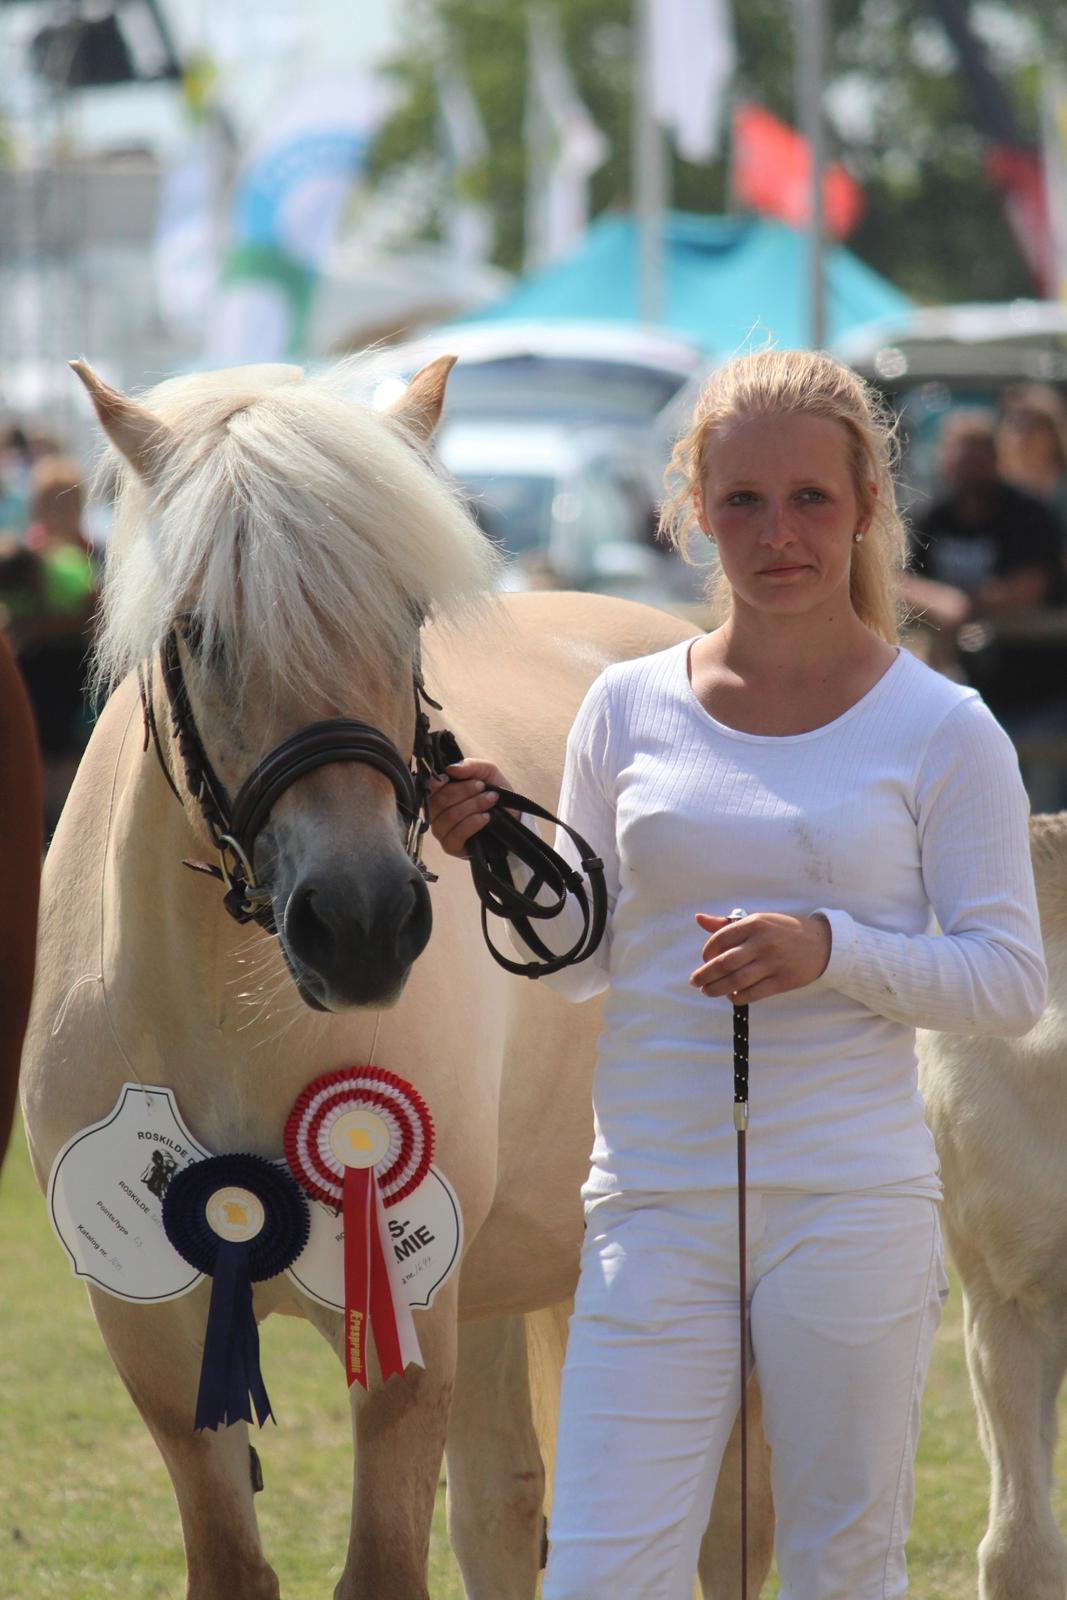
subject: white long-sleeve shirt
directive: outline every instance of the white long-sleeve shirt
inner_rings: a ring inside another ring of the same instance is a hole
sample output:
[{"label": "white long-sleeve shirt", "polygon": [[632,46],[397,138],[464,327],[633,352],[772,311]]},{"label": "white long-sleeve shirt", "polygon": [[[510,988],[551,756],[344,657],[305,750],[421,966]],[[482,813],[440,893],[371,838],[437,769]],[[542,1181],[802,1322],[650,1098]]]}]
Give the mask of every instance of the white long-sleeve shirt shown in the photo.
[{"label": "white long-sleeve shirt", "polygon": [[[1045,971],[1028,848],[1028,806],[1011,743],[975,694],[937,675],[903,650],[876,685],[843,715],[818,729],[792,736],[753,735],[727,727],[709,715],[691,690],[687,643],[609,669],[590,687],[568,740],[559,814],[595,847],[604,862],[610,906],[607,934],[596,956],[545,981],[577,1001],[609,988],[594,1084],[595,1139],[586,1194],[724,1187],[735,1182],[731,1004],[689,987],[705,937],[693,919],[697,910],[723,915],[735,908],[827,917],[833,934],[829,964],[817,983],[752,1005],[748,1180],[755,1187],[827,1192],[894,1185],[938,1195],[937,1162],[917,1086],[915,1028],[1016,1035],[1035,1024],[1045,1001]],[[568,932],[538,925],[547,942],[561,949]],[[560,831],[555,848],[574,862],[574,848]]]}]

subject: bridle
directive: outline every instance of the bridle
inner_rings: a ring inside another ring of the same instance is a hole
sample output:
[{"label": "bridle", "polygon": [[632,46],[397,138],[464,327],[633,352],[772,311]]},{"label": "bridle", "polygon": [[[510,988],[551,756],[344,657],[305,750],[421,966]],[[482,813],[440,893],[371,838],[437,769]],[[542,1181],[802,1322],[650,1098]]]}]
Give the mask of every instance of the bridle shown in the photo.
[{"label": "bridle", "polygon": [[[421,843],[428,824],[427,809],[431,774],[418,759],[409,764],[386,734],[363,722],[345,718],[314,722],[277,745],[254,767],[232,800],[213,766],[197,727],[181,661],[178,628],[171,628],[160,645],[159,670],[170,709],[172,732],[182,764],[186,789],[198,805],[218,855],[218,865],[191,861],[182,863],[225,884],[224,907],[239,924],[254,921],[271,934],[276,934],[270,887],[258,881],[253,865],[256,840],[276,803],[295,782],[321,766],[342,762],[356,762],[374,767],[391,781],[405,828],[405,848],[412,861],[429,878],[421,862]],[[182,798],[164,758],[153,708],[151,667],[139,676],[145,725],[145,749],[151,739],[169,785],[181,803]],[[413,676],[417,727],[429,723],[421,701],[431,704],[416,666]]]},{"label": "bridle", "polygon": [[[450,730],[431,730],[428,708],[443,709],[424,688],[418,647],[411,667],[415,716],[412,758],[406,759],[388,736],[365,722],[341,717],[310,724],[274,747],[254,768],[231,800],[209,757],[197,727],[181,661],[179,641],[186,618],[168,631],[159,648],[158,664],[171,715],[171,730],[181,762],[186,789],[200,810],[218,856],[218,864],[187,860],[182,864],[225,884],[224,908],[239,923],[253,922],[277,937],[271,887],[258,881],[253,863],[256,841],[279,798],[302,777],[325,765],[351,761],[376,768],[392,783],[403,828],[405,852],[427,883],[437,879],[422,862],[422,844],[429,825],[429,802],[433,781],[463,755]],[[522,796],[502,790],[490,822],[467,847],[487,944],[496,961],[510,971],[534,978],[587,958],[600,944],[606,922],[607,904],[602,864],[583,838],[541,806]],[[535,933],[530,922],[560,915],[569,894],[576,898],[582,913],[582,933],[565,953],[554,953]],[[154,708],[151,663],[138,674],[144,722],[144,750],[151,741],[168,785],[180,803],[185,804],[163,753]],[[580,857],[580,870],[573,869],[513,812],[538,816],[562,827],[574,841]],[[539,959],[521,964],[499,953],[488,934],[489,914],[513,923]],[[515,884],[513,860],[531,874],[522,888]]]}]

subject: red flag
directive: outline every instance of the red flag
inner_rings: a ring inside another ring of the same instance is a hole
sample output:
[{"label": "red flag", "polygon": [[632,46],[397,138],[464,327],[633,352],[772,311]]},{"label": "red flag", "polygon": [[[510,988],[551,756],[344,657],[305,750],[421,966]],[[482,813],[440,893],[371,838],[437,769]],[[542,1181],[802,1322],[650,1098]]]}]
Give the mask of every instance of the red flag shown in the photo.
[{"label": "red flag", "polygon": [[[732,145],[732,187],[737,203],[800,228],[811,224],[811,155],[807,139],[761,107],[750,103],[739,105],[734,111]],[[823,207],[825,231],[834,238],[844,238],[855,228],[865,204],[861,187],[839,164],[828,164],[823,171]]]},{"label": "red flag", "polygon": [[999,190],[1007,220],[1034,279],[1039,293],[1043,297],[1055,295],[1057,282],[1054,246],[1046,181],[1041,158],[1033,151],[1000,143],[988,146],[985,153],[985,172]]}]

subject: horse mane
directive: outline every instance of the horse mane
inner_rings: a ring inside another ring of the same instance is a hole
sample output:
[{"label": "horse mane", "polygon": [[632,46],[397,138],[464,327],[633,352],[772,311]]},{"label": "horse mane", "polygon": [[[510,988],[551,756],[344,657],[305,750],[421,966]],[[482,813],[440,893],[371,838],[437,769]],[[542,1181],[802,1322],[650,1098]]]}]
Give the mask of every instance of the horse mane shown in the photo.
[{"label": "horse mane", "polygon": [[117,474],[117,494],[95,650],[95,681],[104,690],[146,659],[178,619],[195,611],[205,651],[222,653],[236,691],[253,679],[278,682],[310,696],[369,667],[390,667],[410,639],[412,616],[457,621],[469,616],[493,585],[498,553],[467,514],[457,491],[436,471],[424,449],[394,420],[351,398],[364,363],[356,359],[312,378],[293,366],[255,366],[171,379],[143,396],[144,405],[167,426],[152,487],[112,452],[103,468]]}]

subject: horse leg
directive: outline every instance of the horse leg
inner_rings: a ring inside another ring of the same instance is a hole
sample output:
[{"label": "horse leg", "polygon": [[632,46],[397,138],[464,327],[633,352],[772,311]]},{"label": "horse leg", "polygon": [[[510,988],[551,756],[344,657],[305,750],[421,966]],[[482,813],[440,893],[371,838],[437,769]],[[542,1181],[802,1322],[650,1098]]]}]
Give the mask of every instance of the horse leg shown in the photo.
[{"label": "horse leg", "polygon": [[531,1414],[525,1325],[521,1315],[461,1323],[456,1379],[446,1446],[448,1522],[451,1545],[462,1573],[468,1600],[532,1600],[541,1560],[544,1492],[544,1472]]},{"label": "horse leg", "polygon": [[278,1579],[263,1555],[254,1508],[247,1426],[243,1423],[213,1431],[193,1432],[208,1291],[205,1287],[174,1303],[159,1307],[134,1305],[90,1289],[96,1319],[114,1363],[161,1452],[172,1481],[180,1513],[187,1571],[187,1600],[279,1600]]},{"label": "horse leg", "polygon": [[[373,1378],[369,1393],[354,1385],[351,1391],[355,1440],[355,1465],[352,1524],[345,1568],[334,1592],[334,1600],[429,1600],[427,1569],[432,1518],[442,1459],[456,1364],[456,1312],[454,1286],[449,1285],[439,1293],[432,1311],[418,1316],[416,1322],[425,1368],[410,1366],[403,1377],[394,1377],[385,1384]],[[332,1343],[340,1352],[341,1320],[334,1316]]]},{"label": "horse leg", "polygon": [[989,1526],[979,1546],[979,1600],[1063,1600],[1067,1583],[1067,1549],[1052,1515],[1050,1500],[1055,1429],[1055,1404],[1067,1357],[1067,1335],[1040,1315],[1026,1315],[1017,1303],[967,1295],[966,1306],[966,1346],[972,1385],[980,1418],[979,1435],[992,1468]]},{"label": "horse leg", "polygon": [[[741,1480],[741,1441],[739,1418],[724,1453],[708,1525],[701,1544],[698,1571],[703,1600],[735,1600],[741,1588],[740,1536]],[[748,1388],[748,1462],[747,1485],[748,1513],[748,1578],[746,1600],[758,1600],[773,1557],[774,1514],[770,1475],[770,1450],[762,1430],[762,1401],[757,1377],[751,1378]]]}]

